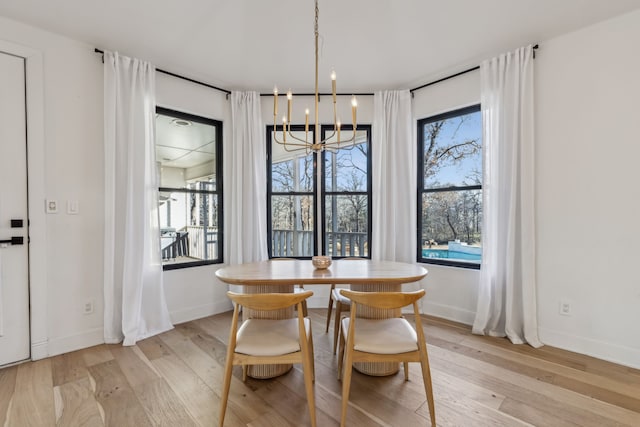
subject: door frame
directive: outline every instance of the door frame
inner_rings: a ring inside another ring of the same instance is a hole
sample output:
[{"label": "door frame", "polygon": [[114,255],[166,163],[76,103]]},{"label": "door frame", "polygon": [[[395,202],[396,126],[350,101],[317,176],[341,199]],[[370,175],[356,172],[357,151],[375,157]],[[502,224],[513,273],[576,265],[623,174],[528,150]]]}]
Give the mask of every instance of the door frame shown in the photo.
[{"label": "door frame", "polygon": [[45,172],[44,103],[44,70],[43,53],[36,49],[2,40],[0,40],[0,51],[25,59],[27,142],[28,213],[29,219],[28,229],[29,241],[29,283],[31,359],[36,360],[48,357],[47,302],[47,258],[45,200]]}]

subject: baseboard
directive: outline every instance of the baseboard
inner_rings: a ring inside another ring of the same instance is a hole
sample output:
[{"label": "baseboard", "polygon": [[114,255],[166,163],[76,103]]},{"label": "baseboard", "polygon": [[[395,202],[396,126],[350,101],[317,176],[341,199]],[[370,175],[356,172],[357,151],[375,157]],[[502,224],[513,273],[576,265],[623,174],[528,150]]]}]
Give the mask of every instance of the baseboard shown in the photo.
[{"label": "baseboard", "polygon": [[545,328],[539,328],[539,335],[540,339],[544,344],[570,351],[579,353],[607,361],[637,369],[640,369],[640,350],[589,338],[569,334]]},{"label": "baseboard", "polygon": [[170,313],[170,317],[173,324],[178,324],[224,312],[229,311],[233,309],[231,302],[225,298],[225,300],[193,307],[189,307],[184,309],[172,311]]},{"label": "baseboard", "polygon": [[34,343],[31,344],[31,360],[38,360],[46,358],[49,356],[49,345],[48,340]]},{"label": "baseboard", "polygon": [[[104,343],[104,331],[102,327],[100,327],[82,333],[54,339],[50,339],[48,342],[48,354],[42,357],[48,357],[90,347]],[[31,357],[35,359],[33,353]]]},{"label": "baseboard", "polygon": [[423,301],[422,308],[422,313],[425,314],[465,324],[466,325],[472,325],[475,317],[475,312],[448,305],[441,304],[425,301]]}]

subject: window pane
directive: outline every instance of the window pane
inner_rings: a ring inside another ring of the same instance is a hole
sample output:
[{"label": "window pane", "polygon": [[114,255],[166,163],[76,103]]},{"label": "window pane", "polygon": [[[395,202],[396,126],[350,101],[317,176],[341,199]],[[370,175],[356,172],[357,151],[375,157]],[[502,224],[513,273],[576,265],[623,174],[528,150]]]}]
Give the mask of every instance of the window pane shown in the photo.
[{"label": "window pane", "polygon": [[362,139],[364,141],[348,148],[334,151],[327,151],[325,154],[325,183],[327,192],[331,192],[335,191],[344,192],[348,191],[363,192],[367,192],[367,174],[368,170],[367,159],[368,144],[366,140],[367,131],[358,131],[357,135],[358,140]]},{"label": "window pane", "polygon": [[480,110],[469,113],[427,123],[422,126],[423,140],[424,188],[439,188],[453,186],[478,185],[482,183],[482,152],[481,148],[482,128]]},{"label": "window pane", "polygon": [[163,263],[178,263],[211,260],[219,258],[219,231],[218,226],[219,210],[219,196],[215,194],[208,194],[184,192],[160,192],[160,208],[161,248]]},{"label": "window pane", "polygon": [[326,195],[325,200],[325,248],[326,254],[334,256],[352,256],[367,257],[369,253],[368,230],[368,195]]},{"label": "window pane", "polygon": [[310,195],[301,196],[299,195],[277,195],[271,197],[271,202],[272,222],[271,226],[272,236],[272,249],[271,253],[273,257],[292,256],[312,256],[314,245],[314,225],[313,221],[314,209],[314,197]]},{"label": "window pane", "polygon": [[457,261],[480,262],[482,251],[480,238],[481,234],[482,212],[482,190],[466,190],[464,191],[452,191],[424,193],[422,200],[422,223],[421,238],[422,258],[446,258]]},{"label": "window pane", "polygon": [[[186,188],[188,182],[201,179],[208,181],[215,177],[217,133],[218,131],[215,125],[180,118],[166,114],[158,113],[156,117],[156,155],[157,161],[160,165],[160,187],[181,188]],[[215,179],[212,179],[213,185],[215,191]]]},{"label": "window pane", "polygon": [[[286,151],[283,146],[277,143],[272,138],[272,164],[271,168],[272,178],[271,187],[273,192],[313,192],[314,177],[313,174],[313,154],[307,154],[304,149],[291,152]],[[271,133],[281,142],[284,134],[281,131]],[[292,131],[293,135],[304,140],[304,132],[296,131]],[[288,142],[291,142],[291,136],[288,136]]]}]

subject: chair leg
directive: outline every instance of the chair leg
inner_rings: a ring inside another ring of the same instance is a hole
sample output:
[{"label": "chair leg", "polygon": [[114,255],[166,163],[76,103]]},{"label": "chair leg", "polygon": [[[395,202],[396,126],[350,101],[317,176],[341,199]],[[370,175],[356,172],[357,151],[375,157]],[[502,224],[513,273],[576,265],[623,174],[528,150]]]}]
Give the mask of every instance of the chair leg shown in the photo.
[{"label": "chair leg", "polygon": [[420,352],[420,361],[422,372],[427,401],[429,409],[431,422],[432,427],[436,427],[435,406],[433,394],[431,375],[429,362],[427,353],[425,348],[422,348]]},{"label": "chair leg", "polygon": [[404,371],[405,381],[409,381],[409,363],[405,361],[404,364]]},{"label": "chair leg", "polygon": [[309,332],[308,343],[310,351],[309,353],[310,357],[311,370],[312,374],[312,378],[315,383],[315,369],[314,350],[312,332],[310,328]]},{"label": "chair leg", "polygon": [[337,377],[340,381],[342,377],[342,371],[343,367],[344,357],[345,342],[344,338],[342,334],[340,334],[340,341],[338,360],[338,373]]},{"label": "chair leg", "polygon": [[341,427],[344,427],[346,424],[346,416],[347,412],[350,389],[350,385],[352,373],[353,358],[352,353],[352,343],[346,351],[344,365],[344,369],[342,393]]},{"label": "chair leg", "polygon": [[337,347],[338,335],[340,331],[340,317],[342,310],[342,305],[340,301],[336,301],[336,304],[334,320],[334,332],[333,349],[333,353],[335,356]]},{"label": "chair leg", "polygon": [[[325,333],[328,333],[331,317],[333,305],[333,300],[331,291],[330,290],[328,308],[326,322],[326,328]],[[332,284],[332,288],[333,290],[333,286]]]},{"label": "chair leg", "polygon": [[306,300],[303,300],[302,303],[302,307],[303,315],[304,317],[308,317],[307,303]]},{"label": "chair leg", "polygon": [[310,329],[308,340],[301,340],[303,348],[302,350],[303,370],[306,394],[311,422],[312,427],[316,427],[316,413],[314,391],[314,371],[313,352],[312,347],[309,346],[309,341],[312,342],[311,331]]},{"label": "chair leg", "polygon": [[[232,351],[228,353],[226,362],[223,383],[223,387],[220,402],[220,407],[219,426],[223,427],[227,404],[230,387],[233,365],[233,356]],[[243,370],[244,370],[246,365],[243,365]]]},{"label": "chair leg", "polygon": [[248,374],[248,365],[242,365],[242,381],[245,382],[246,382]]}]

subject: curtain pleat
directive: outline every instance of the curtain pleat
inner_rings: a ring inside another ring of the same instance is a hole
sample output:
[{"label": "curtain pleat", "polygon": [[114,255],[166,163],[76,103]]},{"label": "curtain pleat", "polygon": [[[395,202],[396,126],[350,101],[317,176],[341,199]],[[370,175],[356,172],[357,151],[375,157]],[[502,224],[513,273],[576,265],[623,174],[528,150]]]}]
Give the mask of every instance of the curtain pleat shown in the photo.
[{"label": "curtain pleat", "polygon": [[497,336],[506,336],[514,343],[528,343],[536,348],[542,345],[538,338],[535,263],[534,144],[533,77],[533,49],[531,45],[486,61],[481,64],[481,103],[483,122],[483,256],[481,267],[477,310],[473,328],[473,333]]},{"label": "curtain pleat", "polygon": [[417,168],[416,155],[417,149],[412,116],[411,94],[407,89],[396,91],[379,91],[374,94],[374,115],[372,149],[372,171],[373,175],[372,190],[372,242],[371,253],[373,259],[407,262],[416,262],[416,192]]},{"label": "curtain pleat", "polygon": [[233,91],[231,95],[231,145],[225,149],[225,194],[226,198],[225,209],[229,213],[227,223],[228,258],[227,263],[236,264],[266,260],[268,256],[267,248],[266,199],[266,143],[261,117],[260,95],[256,92],[241,92]]},{"label": "curtain pleat", "polygon": [[104,294],[105,298],[104,325],[105,342],[112,343],[124,341],[123,345],[134,345],[138,340],[172,329],[164,293],[160,255],[158,207],[158,172],[155,157],[155,69],[151,64],[110,52],[104,52],[105,187],[105,215]]}]

